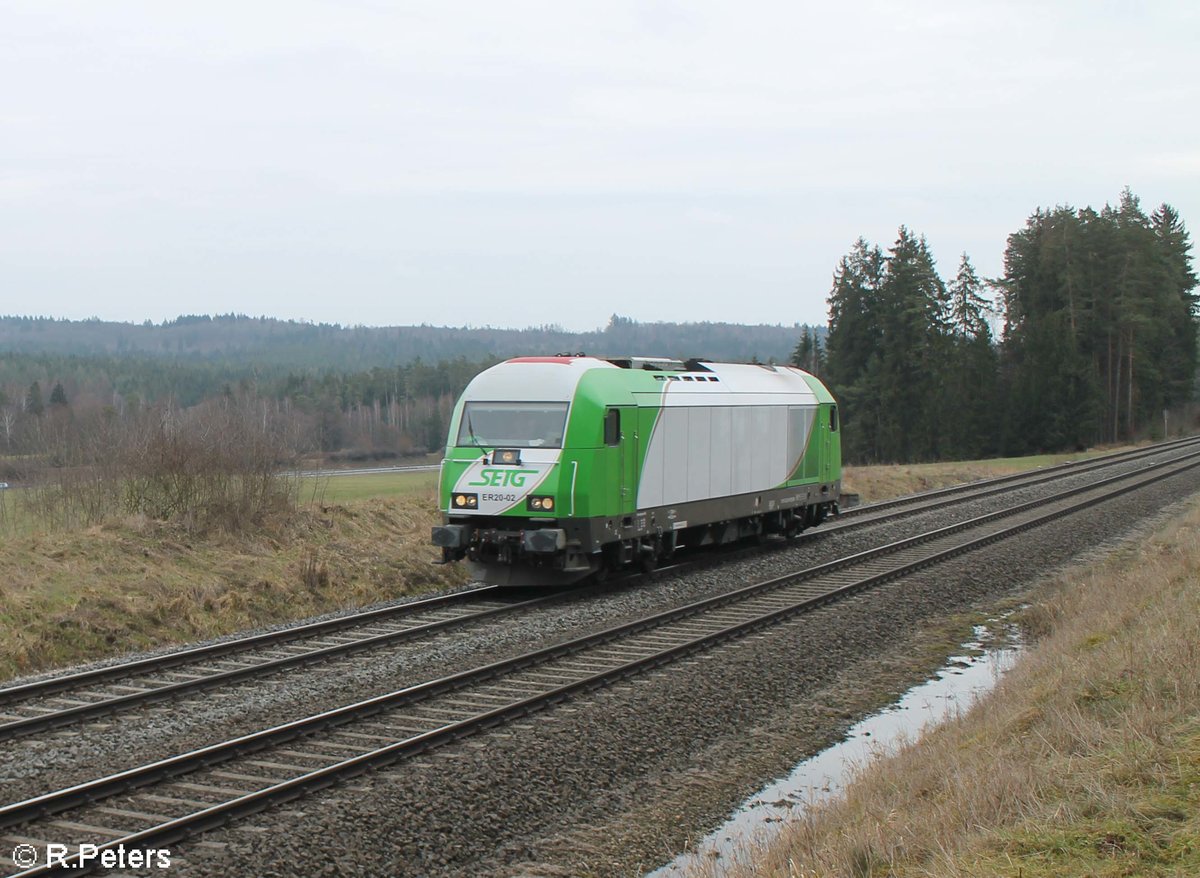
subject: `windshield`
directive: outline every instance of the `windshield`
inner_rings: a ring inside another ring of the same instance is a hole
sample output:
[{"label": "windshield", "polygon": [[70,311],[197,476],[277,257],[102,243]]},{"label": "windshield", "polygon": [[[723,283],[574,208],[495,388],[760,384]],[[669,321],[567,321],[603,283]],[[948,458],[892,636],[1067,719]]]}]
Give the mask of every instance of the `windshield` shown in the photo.
[{"label": "windshield", "polygon": [[457,446],[502,447],[529,447],[562,448],[568,403],[547,403],[469,402],[465,404],[457,439]]}]

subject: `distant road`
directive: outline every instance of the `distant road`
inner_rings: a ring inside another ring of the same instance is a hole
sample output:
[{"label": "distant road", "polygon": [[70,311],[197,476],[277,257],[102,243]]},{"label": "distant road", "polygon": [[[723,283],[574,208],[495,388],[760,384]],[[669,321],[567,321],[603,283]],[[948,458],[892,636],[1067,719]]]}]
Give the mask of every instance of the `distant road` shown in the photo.
[{"label": "distant road", "polygon": [[440,466],[436,464],[428,465],[374,467],[368,468],[317,470],[300,471],[298,474],[302,477],[325,477],[360,475],[386,474],[412,472],[427,472],[439,470]]}]

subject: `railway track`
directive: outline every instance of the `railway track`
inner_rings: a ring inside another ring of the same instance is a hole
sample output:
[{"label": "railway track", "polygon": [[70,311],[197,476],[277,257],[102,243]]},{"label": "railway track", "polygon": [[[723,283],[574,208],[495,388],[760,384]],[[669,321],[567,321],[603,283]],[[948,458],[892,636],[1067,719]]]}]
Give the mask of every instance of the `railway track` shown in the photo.
[{"label": "railway track", "polygon": [[[493,585],[384,608],[65,675],[0,690],[0,741],[49,731],[123,711],[322,662],[410,642],[520,611],[534,610],[564,599],[563,592],[520,600]],[[809,539],[883,523],[920,512],[938,509],[1199,445],[1200,439],[1192,438],[1098,457],[1085,462],[1064,464],[1031,473],[1019,473],[861,506],[844,512],[837,520],[805,534]],[[727,562],[728,555],[681,562],[658,572],[681,571],[705,564]],[[576,598],[602,587],[570,592]]]},{"label": "railway track", "polygon": [[930,508],[939,508],[959,502],[966,502],[999,493],[1044,483],[1065,477],[1105,468],[1118,463],[1150,457],[1161,453],[1200,445],[1200,437],[1189,437],[1150,446],[1102,455],[1082,461],[1072,461],[1032,471],[1025,471],[912,494],[853,507],[840,513],[838,518],[842,520],[865,521],[890,520],[895,513],[880,514],[901,508],[910,513]]},{"label": "railway track", "polygon": [[549,647],[411,687],[0,808],[0,829],[8,844],[30,844],[39,849],[69,833],[74,840],[63,862],[30,868],[19,875],[77,874],[105,851],[165,846],[347,778],[536,712],[571,697],[666,664],[927,567],[1200,466],[1200,449],[1181,456],[928,532]]},{"label": "railway track", "polygon": [[558,592],[531,599],[516,599],[497,586],[486,586],[294,627],[0,689],[0,741],[53,729],[119,711],[322,661],[431,636],[469,624],[544,605],[563,598]]}]

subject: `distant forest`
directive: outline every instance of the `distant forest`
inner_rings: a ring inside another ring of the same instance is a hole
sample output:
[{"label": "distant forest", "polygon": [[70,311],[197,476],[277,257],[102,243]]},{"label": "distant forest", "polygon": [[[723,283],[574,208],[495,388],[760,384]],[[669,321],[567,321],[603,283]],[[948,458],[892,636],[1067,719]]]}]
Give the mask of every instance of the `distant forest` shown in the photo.
[{"label": "distant forest", "polygon": [[[277,374],[282,370],[359,371],[407,364],[419,359],[429,363],[462,358],[474,361],[505,359],[514,356],[572,351],[604,356],[638,354],[689,358],[699,356],[722,361],[784,360],[792,354],[800,325],[743,325],[732,323],[642,323],[614,314],[605,328],[584,332],[569,332],[557,326],[517,329],[421,326],[371,327],[318,324],[230,314],[217,316],[191,315],[160,323],[130,324],[93,319],[77,321],[37,317],[0,316],[0,352],[41,355],[49,357],[73,356],[99,362],[111,357],[145,359],[188,365],[205,364],[231,371],[252,368]],[[0,384],[8,383],[12,376],[0,370]]]},{"label": "distant forest", "polygon": [[218,400],[256,400],[276,420],[285,419],[302,452],[321,452],[355,460],[385,459],[435,450],[444,444],[450,411],[458,394],[478,371],[510,356],[579,352],[603,356],[641,354],[737,361],[786,362],[802,333],[824,334],[823,328],[702,323],[642,323],[614,314],[605,329],[575,334],[554,326],[521,330],[436,327],[345,327],[233,315],[181,317],[159,325],[0,316],[0,454],[42,454],[62,444],[70,433],[93,431],[99,419],[138,417],[148,407],[186,410]]}]

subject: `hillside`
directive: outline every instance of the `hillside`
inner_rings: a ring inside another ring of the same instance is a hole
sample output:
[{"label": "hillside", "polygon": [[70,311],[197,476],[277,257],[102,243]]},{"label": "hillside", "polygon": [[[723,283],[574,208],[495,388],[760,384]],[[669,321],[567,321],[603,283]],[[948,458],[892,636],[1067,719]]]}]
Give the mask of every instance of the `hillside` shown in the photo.
[{"label": "hillside", "polygon": [[160,324],[107,322],[96,319],[77,321],[38,317],[0,316],[0,352],[45,356],[153,358],[177,362],[252,363],[259,367],[293,369],[358,370],[399,365],[415,360],[438,361],[462,358],[474,361],[528,354],[582,351],[598,355],[647,354],[740,361],[789,359],[802,331],[799,324],[745,326],[729,323],[641,323],[615,315],[604,329],[575,333],[553,325],[523,329],[421,326],[366,327],[308,323],[232,314],[215,316],[184,316]]}]

